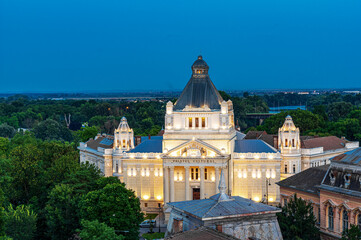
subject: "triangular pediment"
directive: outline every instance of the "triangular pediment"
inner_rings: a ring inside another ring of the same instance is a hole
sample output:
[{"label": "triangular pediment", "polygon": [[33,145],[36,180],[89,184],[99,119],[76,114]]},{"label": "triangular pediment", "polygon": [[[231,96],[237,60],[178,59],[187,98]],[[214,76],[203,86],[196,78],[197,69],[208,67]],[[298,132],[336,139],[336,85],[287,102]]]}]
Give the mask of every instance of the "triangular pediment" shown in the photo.
[{"label": "triangular pediment", "polygon": [[163,157],[196,157],[224,157],[224,153],[223,155],[220,150],[213,146],[203,141],[198,139],[194,139],[186,142],[168,151],[168,152],[163,155]]}]

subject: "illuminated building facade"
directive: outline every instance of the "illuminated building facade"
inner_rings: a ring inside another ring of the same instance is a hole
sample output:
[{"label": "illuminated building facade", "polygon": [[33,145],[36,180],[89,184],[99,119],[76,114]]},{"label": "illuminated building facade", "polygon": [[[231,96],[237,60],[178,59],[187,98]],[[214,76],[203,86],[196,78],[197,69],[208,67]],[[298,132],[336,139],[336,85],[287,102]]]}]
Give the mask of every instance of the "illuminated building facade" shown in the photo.
[{"label": "illuminated building facade", "polygon": [[[229,195],[239,196],[257,201],[261,201],[268,197],[268,203],[277,203],[280,199],[279,188],[275,183],[281,179],[281,167],[285,165],[282,156],[288,161],[300,161],[300,150],[299,131],[294,125],[291,118],[286,120],[285,124],[280,131],[280,138],[281,151],[261,139],[245,139],[246,135],[235,130],[234,113],[232,101],[224,101],[208,75],[209,67],[200,55],[192,66],[192,76],[175,104],[168,102],[166,106],[165,123],[165,128],[163,136],[143,137],[141,143],[135,147],[133,132],[127,123],[127,119],[123,118],[114,136],[100,135],[79,146],[81,162],[90,162],[96,165],[104,172],[105,176],[117,176],[128,188],[132,189],[141,200],[143,210],[156,212],[163,203],[207,198],[218,193],[218,186],[221,169],[224,171]],[[301,170],[301,166],[297,164],[297,172]]]}]

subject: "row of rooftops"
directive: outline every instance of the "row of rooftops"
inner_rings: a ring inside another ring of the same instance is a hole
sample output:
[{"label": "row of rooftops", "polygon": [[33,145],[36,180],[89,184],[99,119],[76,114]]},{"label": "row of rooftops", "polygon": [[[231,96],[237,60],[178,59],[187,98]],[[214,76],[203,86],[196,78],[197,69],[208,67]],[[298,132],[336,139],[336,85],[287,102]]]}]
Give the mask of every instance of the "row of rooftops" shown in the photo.
[{"label": "row of rooftops", "polygon": [[336,192],[353,196],[361,197],[361,147],[358,148],[331,158],[331,164],[317,167],[310,168],[292,176],[277,183],[280,187],[286,187],[318,195],[320,189]]},{"label": "row of rooftops", "polygon": [[[353,143],[343,138],[339,138],[335,136],[318,137],[316,136],[300,136],[301,145],[301,149],[307,149],[318,148],[323,147],[323,151],[327,151],[340,149],[345,147],[347,143]],[[277,149],[278,147],[278,135],[274,134],[269,134],[268,135],[266,131],[249,131],[244,138],[247,139],[255,139],[262,140]]]},{"label": "row of rooftops", "polygon": [[[234,149],[234,153],[277,153],[277,150],[267,143],[262,140],[254,139],[244,139],[244,134],[237,132],[236,137]],[[141,137],[141,143],[134,148],[128,151],[130,153],[162,153],[163,151],[162,146],[163,136],[150,136],[146,137]],[[109,149],[113,148],[114,137],[111,135],[99,135],[94,139],[90,139],[86,144],[87,147],[96,151],[100,148]]]}]

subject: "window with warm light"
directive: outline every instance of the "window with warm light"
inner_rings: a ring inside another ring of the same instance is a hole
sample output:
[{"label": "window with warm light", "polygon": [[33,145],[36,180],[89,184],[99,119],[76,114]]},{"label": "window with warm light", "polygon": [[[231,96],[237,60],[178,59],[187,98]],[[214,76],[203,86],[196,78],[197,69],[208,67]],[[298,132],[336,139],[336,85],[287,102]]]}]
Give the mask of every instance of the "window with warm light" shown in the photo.
[{"label": "window with warm light", "polygon": [[199,176],[199,168],[191,168],[191,180],[198,180]]},{"label": "window with warm light", "polygon": [[204,117],[202,117],[202,128],[205,128],[206,126],[206,122]]},{"label": "window with warm light", "polygon": [[207,180],[208,180],[208,170],[206,167],[204,170],[204,179]]},{"label": "window with warm light", "polygon": [[199,128],[199,119],[197,116],[195,119],[195,127],[198,128]]},{"label": "window with warm light", "polygon": [[285,139],[285,147],[288,147],[288,139]]}]

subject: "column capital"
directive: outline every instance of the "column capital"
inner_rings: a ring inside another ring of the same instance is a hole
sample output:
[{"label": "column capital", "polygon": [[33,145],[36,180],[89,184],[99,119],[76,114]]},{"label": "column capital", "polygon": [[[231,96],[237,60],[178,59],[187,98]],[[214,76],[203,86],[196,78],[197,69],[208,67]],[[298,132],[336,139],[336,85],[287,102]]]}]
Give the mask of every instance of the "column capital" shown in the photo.
[{"label": "column capital", "polygon": [[199,168],[203,170],[205,167],[206,166],[199,166]]},{"label": "column capital", "polygon": [[191,167],[189,166],[184,166],[185,169],[189,169]]},{"label": "column capital", "polygon": [[169,166],[167,167],[171,170],[174,170],[174,166]]}]

